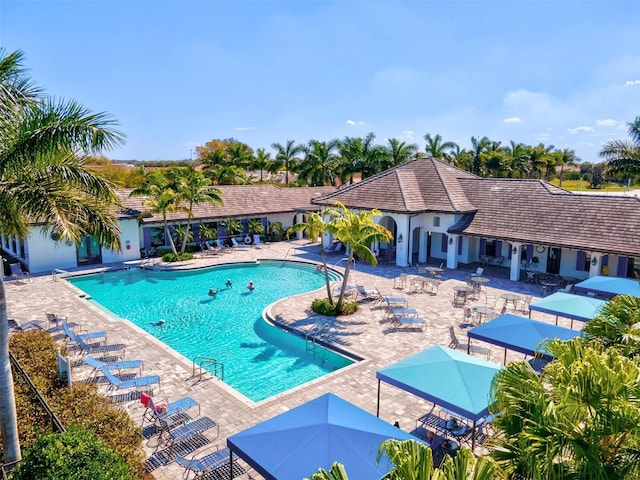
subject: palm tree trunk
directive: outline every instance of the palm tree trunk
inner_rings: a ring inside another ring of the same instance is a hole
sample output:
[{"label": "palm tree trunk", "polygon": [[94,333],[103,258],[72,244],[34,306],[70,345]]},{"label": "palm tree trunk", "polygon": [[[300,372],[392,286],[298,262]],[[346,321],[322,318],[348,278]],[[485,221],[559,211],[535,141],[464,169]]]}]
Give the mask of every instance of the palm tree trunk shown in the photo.
[{"label": "palm tree trunk", "polygon": [[340,311],[346,290],[346,287],[348,283],[348,279],[353,259],[353,248],[349,248],[349,254],[347,264],[344,275],[341,289],[337,304],[336,305],[336,312],[340,313]]},{"label": "palm tree trunk", "polygon": [[165,238],[167,238],[168,237],[170,245],[172,249],[173,253],[177,255],[177,250],[170,231],[169,230],[168,224],[165,222]]},{"label": "palm tree trunk", "polygon": [[326,256],[324,248],[324,235],[325,234],[321,233],[321,240],[320,244],[321,252],[322,263],[323,263],[325,279],[328,299],[333,306],[333,301],[332,297],[330,284],[327,266],[326,260]]},{"label": "palm tree trunk", "polygon": [[2,441],[4,449],[4,463],[15,462],[21,460],[21,453],[17,425],[17,418],[15,404],[14,386],[9,355],[9,334],[8,317],[5,288],[2,278],[0,276],[0,429]]}]

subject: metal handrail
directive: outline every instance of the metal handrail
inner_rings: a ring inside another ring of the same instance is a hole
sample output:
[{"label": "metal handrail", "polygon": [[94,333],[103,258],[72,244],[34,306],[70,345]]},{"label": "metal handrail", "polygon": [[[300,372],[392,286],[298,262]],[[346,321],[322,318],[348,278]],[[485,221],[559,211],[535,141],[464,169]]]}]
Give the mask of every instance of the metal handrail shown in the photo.
[{"label": "metal handrail", "polygon": [[[192,378],[197,376],[199,381],[202,379],[203,369],[209,371],[205,368],[213,365],[213,370],[212,374],[221,380],[224,380],[224,364],[211,357],[200,356],[196,356],[193,360],[192,369]],[[198,370],[198,373],[195,371]]]}]

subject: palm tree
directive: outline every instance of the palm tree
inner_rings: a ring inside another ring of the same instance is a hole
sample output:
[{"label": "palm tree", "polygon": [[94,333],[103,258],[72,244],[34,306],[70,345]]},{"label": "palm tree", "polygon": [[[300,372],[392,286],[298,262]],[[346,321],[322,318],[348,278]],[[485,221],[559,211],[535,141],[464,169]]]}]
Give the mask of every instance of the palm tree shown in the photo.
[{"label": "palm tree", "polygon": [[263,173],[265,170],[269,172],[272,170],[272,165],[271,154],[266,152],[263,148],[258,148],[256,154],[252,163],[252,168],[259,169],[260,173],[260,182],[263,183]]},{"label": "palm tree", "polygon": [[336,202],[335,207],[326,210],[324,214],[331,217],[327,230],[342,242],[347,248],[349,253],[340,293],[335,311],[340,312],[349,277],[350,270],[355,254],[373,266],[377,265],[377,259],[374,253],[370,250],[369,246],[378,241],[390,242],[393,238],[392,233],[384,227],[374,222],[372,217],[381,216],[381,212],[377,209],[363,210],[356,214],[352,212],[340,202]]},{"label": "palm tree", "polygon": [[202,174],[191,167],[173,168],[168,171],[168,175],[172,182],[173,189],[176,193],[176,205],[184,201],[188,204],[186,211],[188,215],[188,220],[185,232],[182,240],[181,253],[185,252],[189,232],[193,218],[193,207],[202,203],[218,204],[222,205],[223,203],[220,190],[209,185],[212,182]]},{"label": "palm tree", "polygon": [[449,141],[443,143],[441,135],[437,134],[434,136],[428,133],[423,136],[427,143],[425,148],[425,152],[428,156],[442,160],[451,163],[452,159],[452,152],[456,150],[459,146],[454,142]]},{"label": "palm tree", "polygon": [[388,156],[388,150],[381,146],[375,146],[375,134],[372,132],[363,137],[346,137],[340,144],[340,179],[344,182],[348,177],[351,184],[354,182],[354,173],[360,173],[361,179],[366,178],[380,171],[380,165],[385,156]]},{"label": "palm tree", "polygon": [[238,234],[242,233],[243,228],[241,223],[239,219],[235,218],[227,218],[221,222],[228,236],[234,236]]},{"label": "palm tree", "polygon": [[622,354],[628,357],[633,357],[640,354],[640,298],[630,295],[618,295],[603,305],[598,315],[585,325],[584,333],[607,348],[615,348]]},{"label": "palm tree", "polygon": [[521,143],[517,143],[512,140],[510,143],[510,147],[505,147],[506,157],[507,155],[507,161],[510,165],[508,173],[509,178],[515,177],[520,178],[526,178],[528,173],[527,170],[527,162],[526,164],[527,156],[525,146]]},{"label": "palm tree", "polygon": [[634,121],[628,124],[629,141],[619,140],[615,140],[607,142],[600,151],[600,156],[605,159],[608,172],[613,174],[624,173],[631,175],[640,174],[640,115]]},{"label": "palm tree", "polygon": [[[23,239],[29,234],[29,219],[36,219],[55,236],[78,244],[85,235],[95,235],[101,245],[114,250],[120,250],[119,227],[112,208],[120,203],[112,185],[87,168],[83,160],[88,156],[122,143],[125,136],[113,128],[117,123],[104,113],[93,113],[73,101],[59,101],[52,98],[42,99],[40,89],[35,87],[23,68],[23,53],[19,51],[9,54],[0,49],[0,169],[0,234],[9,236],[15,235]],[[8,317],[5,289],[0,278],[0,425],[5,463],[21,460],[20,442],[18,436],[13,383],[8,353]]]},{"label": "palm tree", "polygon": [[603,480],[637,478],[640,473],[640,457],[637,449],[640,438],[640,405],[638,400],[640,393],[640,365],[637,359],[627,358],[614,349],[609,349],[595,342],[578,338],[565,342],[556,339],[546,344],[545,348],[554,358],[539,375],[525,362],[512,362],[496,375],[492,389],[496,401],[495,411],[501,413],[492,422],[498,433],[492,439],[496,446],[491,455],[513,478],[530,478],[534,479],[555,478]]},{"label": "palm tree", "polygon": [[313,243],[319,236],[320,240],[320,248],[324,274],[326,283],[327,295],[330,303],[333,304],[333,301],[331,293],[330,282],[328,273],[324,243],[324,233],[329,230],[329,224],[325,222],[323,216],[316,212],[310,212],[307,216],[306,222],[297,223],[289,228],[290,233],[291,232],[303,231]]},{"label": "palm tree", "polygon": [[304,151],[304,150],[302,145],[295,145],[295,141],[291,140],[287,140],[286,145],[282,145],[279,143],[273,143],[271,146],[277,151],[273,164],[279,168],[285,167],[285,185],[288,186],[289,182],[289,171],[295,171],[300,159],[296,156]]},{"label": "palm tree", "polygon": [[418,146],[415,144],[408,144],[407,143],[394,138],[389,139],[387,148],[389,152],[388,159],[389,163],[381,166],[383,170],[397,166],[406,162],[413,158],[415,154],[418,150]]},{"label": "palm tree", "polygon": [[490,144],[489,138],[485,136],[479,139],[475,137],[471,137],[473,159],[472,164],[472,172],[476,175],[480,175],[481,165],[482,153],[484,153]]},{"label": "palm tree", "polygon": [[335,171],[338,163],[336,152],[339,142],[335,139],[328,142],[322,142],[315,140],[311,140],[305,150],[305,157],[299,167],[299,178],[303,180],[312,186],[321,186],[334,184],[335,178]]},{"label": "palm tree", "polygon": [[148,174],[143,184],[130,192],[130,196],[144,196],[145,198],[141,204],[146,208],[139,214],[139,219],[158,213],[162,215],[165,241],[168,239],[173,253],[177,255],[177,250],[168,226],[167,214],[179,210],[186,210],[178,205],[178,195],[170,186],[170,181],[165,177],[161,171],[157,170]]},{"label": "palm tree", "polygon": [[559,187],[562,188],[564,166],[575,166],[581,160],[575,155],[575,151],[566,148],[559,152],[557,160],[557,164],[560,165],[559,183]]}]

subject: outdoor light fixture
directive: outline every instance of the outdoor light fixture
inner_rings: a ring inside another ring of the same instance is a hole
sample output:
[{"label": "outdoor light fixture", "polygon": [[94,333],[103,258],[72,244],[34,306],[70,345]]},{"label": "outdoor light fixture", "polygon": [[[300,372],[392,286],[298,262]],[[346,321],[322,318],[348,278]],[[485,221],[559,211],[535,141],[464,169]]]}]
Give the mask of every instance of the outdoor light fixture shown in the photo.
[{"label": "outdoor light fixture", "polygon": [[450,246],[451,245],[453,244],[453,239],[454,238],[450,237],[448,242]]},{"label": "outdoor light fixture", "polygon": [[401,234],[399,234],[397,239],[398,241],[398,243],[402,243],[403,239],[403,235]]},{"label": "outdoor light fixture", "polygon": [[514,254],[514,256],[517,252],[517,247],[513,246],[512,250],[512,254]]},{"label": "outdoor light fixture", "polygon": [[592,258],[591,263],[593,266],[597,265],[598,260],[597,259],[595,256],[593,257]]}]

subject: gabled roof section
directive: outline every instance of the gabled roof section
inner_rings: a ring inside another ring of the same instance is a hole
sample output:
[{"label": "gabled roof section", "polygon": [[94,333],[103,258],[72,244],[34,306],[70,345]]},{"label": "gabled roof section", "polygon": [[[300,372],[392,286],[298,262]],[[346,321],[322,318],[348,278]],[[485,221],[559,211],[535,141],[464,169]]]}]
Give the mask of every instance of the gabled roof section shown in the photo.
[{"label": "gabled roof section", "polygon": [[[262,185],[225,185],[215,186],[219,191],[224,204],[202,204],[194,205],[193,210],[194,219],[214,220],[232,217],[252,218],[283,213],[294,213],[300,210],[318,210],[318,206],[311,203],[312,199],[325,195],[335,190],[335,187],[313,187],[283,188],[269,184]],[[124,211],[131,216],[137,216],[147,208],[143,206],[144,197],[129,197],[131,190],[122,190],[120,194],[125,206]],[[167,219],[170,221],[187,219],[187,212],[168,212]],[[142,219],[143,223],[161,222],[163,217],[160,213]]]},{"label": "gabled roof section", "polygon": [[640,238],[635,227],[640,224],[640,200],[635,197],[573,194],[540,180],[492,179],[461,179],[460,183],[470,201],[479,208],[475,214],[463,217],[448,232],[505,239],[506,240],[612,253],[631,256],[640,256]]},{"label": "gabled roof section", "polygon": [[331,205],[338,201],[350,208],[369,209],[376,208],[384,212],[409,213],[435,212],[458,213],[473,211],[477,208],[469,201],[459,183],[459,179],[475,179],[479,177],[432,158],[418,158],[354,184],[343,187],[334,192],[311,201],[316,204]]}]

